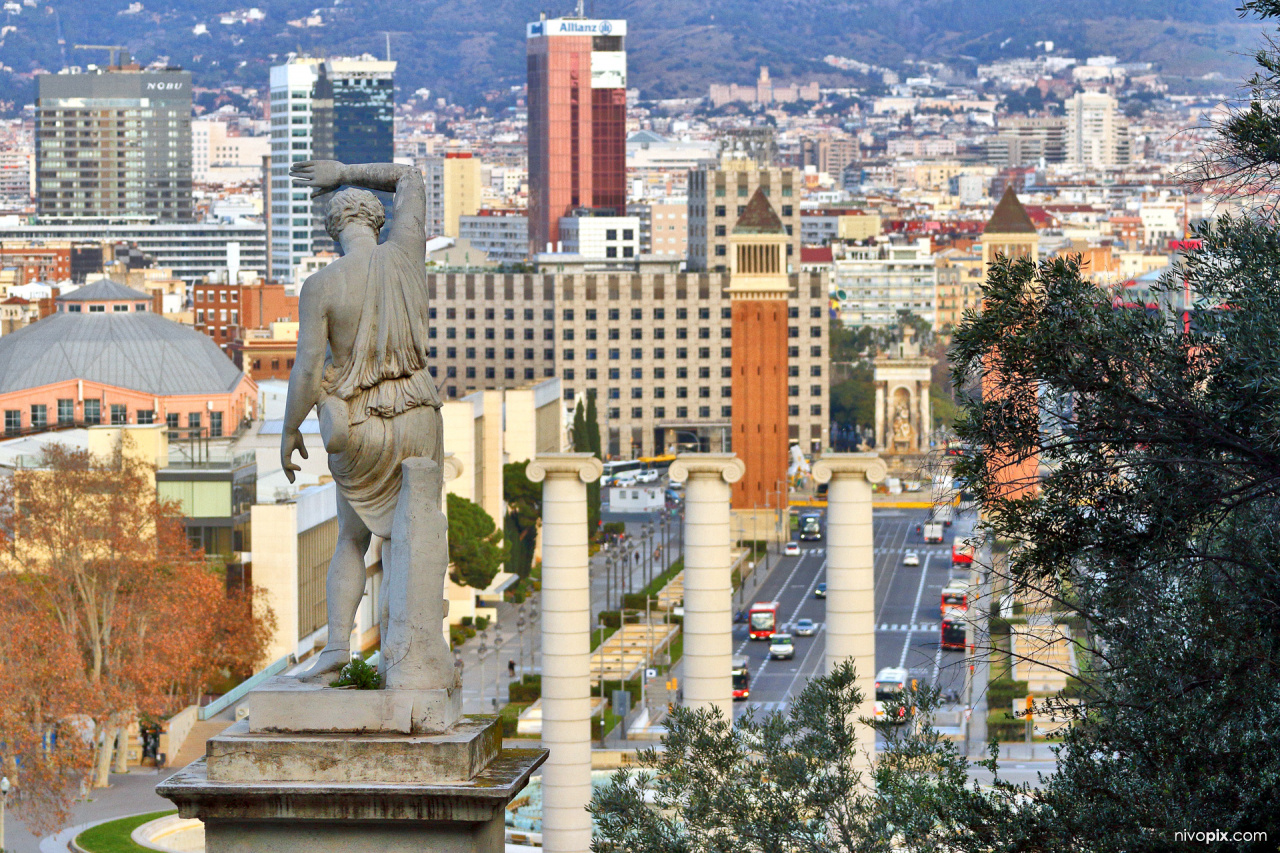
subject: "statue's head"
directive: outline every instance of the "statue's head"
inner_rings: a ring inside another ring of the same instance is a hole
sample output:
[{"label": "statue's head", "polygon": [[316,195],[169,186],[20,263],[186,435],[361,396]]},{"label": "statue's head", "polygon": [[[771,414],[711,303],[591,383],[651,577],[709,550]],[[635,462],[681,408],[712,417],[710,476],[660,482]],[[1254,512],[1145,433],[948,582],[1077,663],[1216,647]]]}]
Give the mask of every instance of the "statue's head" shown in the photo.
[{"label": "statue's head", "polygon": [[337,242],[341,233],[350,223],[357,222],[367,224],[376,236],[385,222],[385,215],[383,205],[374,194],[366,190],[354,188],[347,188],[336,193],[331,199],[325,223],[327,234]]}]

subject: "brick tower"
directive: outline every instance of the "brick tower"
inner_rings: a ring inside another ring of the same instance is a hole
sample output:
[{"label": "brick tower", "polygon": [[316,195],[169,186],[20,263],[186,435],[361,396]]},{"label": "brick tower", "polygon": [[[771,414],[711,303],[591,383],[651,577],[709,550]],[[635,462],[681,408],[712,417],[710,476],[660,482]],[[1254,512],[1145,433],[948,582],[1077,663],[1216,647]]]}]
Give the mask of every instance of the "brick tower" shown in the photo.
[{"label": "brick tower", "polygon": [[733,485],[732,506],[737,517],[758,515],[762,528],[742,530],[749,538],[766,538],[774,533],[776,509],[786,501],[789,436],[787,384],[788,352],[788,298],[790,287],[785,253],[789,238],[782,223],[762,189],[757,189],[729,235],[730,279],[729,293],[732,315],[732,451],[745,463],[745,475]]}]

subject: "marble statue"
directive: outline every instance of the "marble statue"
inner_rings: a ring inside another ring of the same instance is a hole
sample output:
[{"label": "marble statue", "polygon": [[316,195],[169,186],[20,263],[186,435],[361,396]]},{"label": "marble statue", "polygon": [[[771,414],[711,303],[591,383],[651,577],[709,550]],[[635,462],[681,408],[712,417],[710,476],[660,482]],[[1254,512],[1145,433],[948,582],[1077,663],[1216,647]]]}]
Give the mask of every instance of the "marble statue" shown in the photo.
[{"label": "marble statue", "polygon": [[[426,362],[428,303],[425,272],[425,188],[420,174],[411,166],[387,164],[347,165],[334,161],[295,162],[290,171],[295,186],[311,188],[314,197],[348,186],[332,195],[326,220],[327,232],[341,245],[341,257],[309,277],[301,289],[297,356],[290,376],[281,446],[281,462],[290,483],[299,467],[291,458],[295,451],[308,458],[300,426],[313,407],[318,411],[321,437],[338,493],[338,541],[326,576],[328,641],[314,665],[301,677],[305,681],[327,681],[350,660],[349,638],[365,584],[365,554],[375,533],[396,547],[395,522],[420,508],[400,506],[406,460],[433,462],[437,480],[443,464],[441,401]],[[392,223],[384,242],[377,241],[385,219],[382,203],[369,190],[394,191]],[[443,644],[439,621],[421,626]],[[431,513],[439,514],[439,488],[427,501]],[[388,578],[383,590],[403,588],[406,579]],[[417,570],[393,566],[384,549],[384,572]],[[443,566],[435,594],[437,610],[443,595]],[[441,658],[441,650],[432,645],[431,655]]]}]

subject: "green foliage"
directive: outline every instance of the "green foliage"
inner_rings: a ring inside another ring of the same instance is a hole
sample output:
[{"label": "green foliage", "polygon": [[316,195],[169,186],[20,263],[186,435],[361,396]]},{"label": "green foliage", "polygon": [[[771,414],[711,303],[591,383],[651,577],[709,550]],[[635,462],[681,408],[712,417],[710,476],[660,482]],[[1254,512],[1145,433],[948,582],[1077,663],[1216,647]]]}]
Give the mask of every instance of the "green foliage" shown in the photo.
[{"label": "green foliage", "polygon": [[447,496],[449,525],[448,530],[448,545],[450,559],[454,566],[451,576],[455,582],[478,589],[486,588],[503,564],[506,554],[502,544],[502,534],[491,517],[481,506],[450,492]]},{"label": "green foliage", "polygon": [[851,424],[862,427],[873,426],[875,422],[875,391],[871,365],[864,362],[859,362],[853,366],[851,377],[830,385],[830,404],[832,419],[843,424]]},{"label": "green foliage", "polygon": [[1280,469],[1280,346],[1279,231],[1264,222],[1221,220],[1196,231],[1204,246],[1162,279],[1153,297],[1158,305],[1179,305],[1185,276],[1200,308],[1189,331],[1178,310],[1116,310],[1107,295],[1082,278],[1075,259],[1002,261],[992,266],[984,290],[984,311],[957,330],[952,357],[954,383],[987,372],[983,398],[966,401],[956,431],[978,451],[959,460],[956,473],[971,483],[992,533],[1012,541],[1005,572],[1012,594],[1064,590],[1057,606],[1073,611],[1083,700],[1064,739],[1057,772],[1039,790],[1032,833],[1055,838],[1058,849],[1171,850],[1175,831],[1190,824],[1226,830],[1279,831],[1280,752],[1268,746],[1280,721],[1280,503],[1274,472]]},{"label": "green foliage", "polygon": [[[852,666],[846,661],[831,674],[811,680],[786,714],[748,715],[733,723],[714,710],[673,709],[661,751],[649,748],[638,753],[639,775],[620,771],[594,795],[590,807],[601,839],[613,849],[644,853],[667,851],[757,850],[797,853],[801,852],[979,850],[983,829],[970,833],[955,817],[981,813],[991,821],[1009,820],[1014,802],[1006,793],[989,794],[966,786],[966,764],[952,744],[927,727],[881,725],[885,745],[874,771],[874,791],[860,770],[851,711],[860,701]],[[917,718],[925,719],[935,705],[937,695],[924,690],[902,696]]]},{"label": "green foliage", "polygon": [[330,687],[353,687],[359,690],[372,690],[380,688],[382,679],[376,668],[361,658],[354,658],[340,670],[338,679],[331,683]]},{"label": "green foliage", "polygon": [[76,845],[87,853],[144,853],[149,848],[144,848],[132,841],[131,834],[133,830],[144,824],[162,817],[177,814],[173,809],[126,817],[99,824],[84,831],[75,838]]},{"label": "green foliage", "polygon": [[530,481],[527,476],[528,459],[520,462],[507,463],[503,469],[504,496],[507,507],[507,513],[504,519],[504,536],[509,548],[508,570],[523,578],[528,576],[532,567],[537,527],[541,514],[541,486]]},{"label": "green foliage", "polygon": [[475,620],[475,626],[478,631],[483,631],[487,629],[490,621],[488,617],[478,616]]},{"label": "green foliage", "polygon": [[464,616],[460,618],[460,623],[462,627],[471,627],[474,619],[470,616]]},{"label": "green foliage", "polygon": [[610,610],[608,611],[601,611],[598,615],[597,619],[598,623],[606,627],[615,629],[619,628],[622,622],[622,614],[616,610]]},{"label": "green foliage", "polygon": [[508,686],[508,695],[511,702],[516,702],[530,704],[541,697],[541,674],[528,673],[523,676],[522,680],[510,682]]}]

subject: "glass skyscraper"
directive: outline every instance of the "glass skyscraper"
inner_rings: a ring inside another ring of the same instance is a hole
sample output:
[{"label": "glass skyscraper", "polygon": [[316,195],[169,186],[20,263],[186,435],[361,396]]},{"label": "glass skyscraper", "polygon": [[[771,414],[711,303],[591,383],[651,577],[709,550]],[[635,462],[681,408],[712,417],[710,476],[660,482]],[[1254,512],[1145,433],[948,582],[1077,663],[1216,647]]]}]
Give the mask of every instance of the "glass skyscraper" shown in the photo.
[{"label": "glass skyscraper", "polygon": [[45,221],[87,218],[189,223],[193,218],[192,190],[191,73],[178,70],[151,71],[128,66],[86,73],[63,73],[38,76],[36,108],[36,163],[37,213]]},{"label": "glass skyscraper", "polygon": [[527,25],[529,186],[529,229],[531,254],[540,253],[560,242],[559,219],[582,207],[624,216],[626,205],[626,21],[559,18],[536,21]]},{"label": "glass skyscraper", "polygon": [[271,247],[273,274],[279,280],[292,281],[294,268],[301,259],[335,247],[324,228],[327,199],[312,202],[309,191],[292,188],[288,173],[292,162],[332,158],[349,164],[393,161],[394,102],[393,75],[397,63],[366,56],[356,58],[299,58],[271,69]]}]

